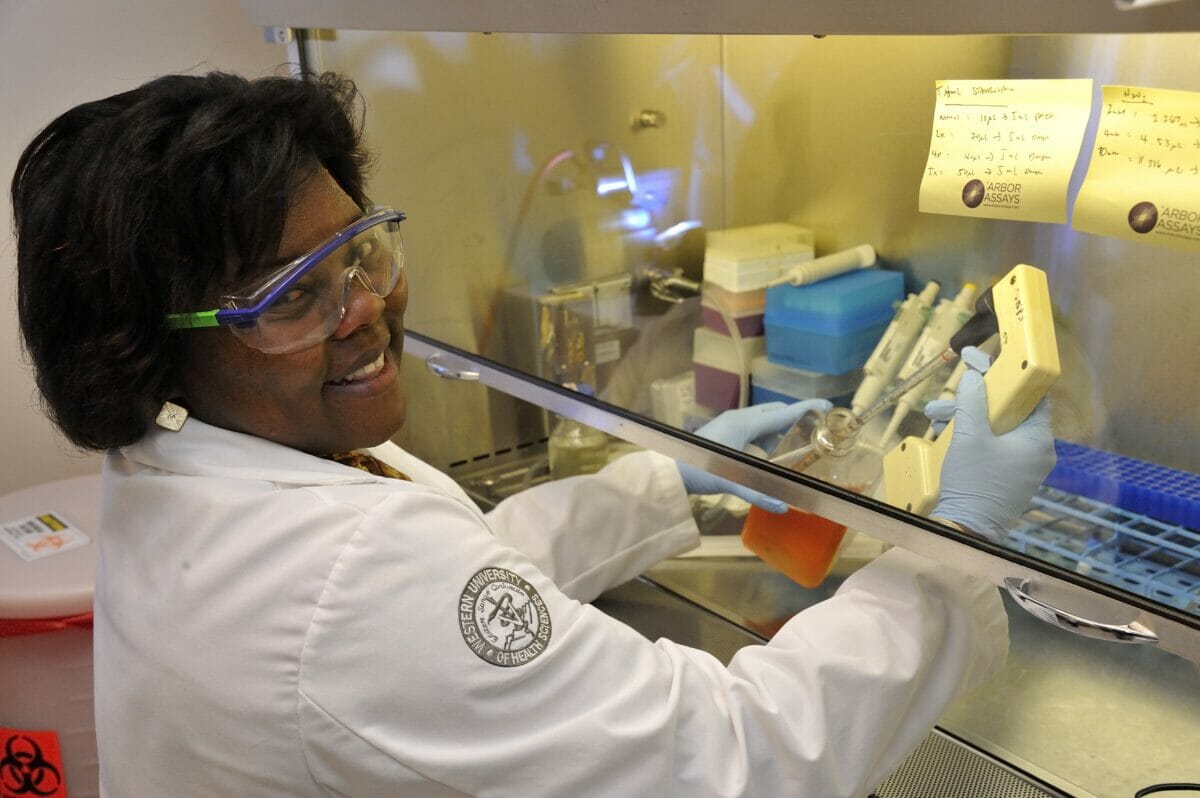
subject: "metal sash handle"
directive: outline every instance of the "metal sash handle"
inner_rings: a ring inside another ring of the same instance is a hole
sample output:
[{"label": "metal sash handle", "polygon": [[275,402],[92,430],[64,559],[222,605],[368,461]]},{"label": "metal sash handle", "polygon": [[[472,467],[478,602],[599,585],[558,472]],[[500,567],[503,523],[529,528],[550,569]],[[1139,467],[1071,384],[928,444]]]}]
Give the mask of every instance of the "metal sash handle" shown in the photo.
[{"label": "metal sash handle", "polygon": [[429,371],[440,378],[468,381],[477,381],[481,378],[479,372],[467,370],[457,370],[442,364],[442,353],[434,353],[426,358],[425,362]]},{"label": "metal sash handle", "polygon": [[1101,623],[1077,616],[1054,607],[1031,596],[1027,590],[1030,580],[1008,576],[1004,581],[1004,587],[1012,598],[1024,609],[1045,622],[1086,637],[1132,644],[1157,644],[1159,640],[1158,636],[1148,628],[1135,621],[1125,625],[1117,625]]},{"label": "metal sash handle", "polygon": [[668,272],[662,269],[653,269],[648,272],[649,282],[649,290],[652,296],[659,300],[677,304],[701,294],[701,284],[685,277]]}]

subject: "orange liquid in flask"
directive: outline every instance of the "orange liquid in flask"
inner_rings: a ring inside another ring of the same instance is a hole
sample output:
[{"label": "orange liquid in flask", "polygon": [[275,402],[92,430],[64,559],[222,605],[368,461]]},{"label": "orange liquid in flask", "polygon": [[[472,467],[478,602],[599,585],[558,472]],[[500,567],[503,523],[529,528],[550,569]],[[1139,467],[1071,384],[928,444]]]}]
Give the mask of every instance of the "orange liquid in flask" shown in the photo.
[{"label": "orange liquid in flask", "polygon": [[[768,565],[806,588],[817,588],[829,574],[841,548],[847,529],[845,525],[793,507],[782,514],[771,513],[751,505],[741,532],[743,544]],[[857,420],[846,409],[836,408],[822,418],[805,416],[797,422],[777,447],[778,451],[789,452],[799,442],[813,440],[808,454],[786,461],[789,467],[856,493],[869,492],[881,469],[882,455],[876,448],[855,442],[857,427],[849,425]],[[833,444],[823,447],[822,442],[828,440],[822,433],[833,430]],[[839,451],[837,446],[850,445]]]},{"label": "orange liquid in flask", "polygon": [[783,514],[774,514],[752,505],[741,532],[744,545],[770,566],[804,587],[815,588],[819,586],[831,569],[847,530],[846,526],[807,512],[790,508]]}]

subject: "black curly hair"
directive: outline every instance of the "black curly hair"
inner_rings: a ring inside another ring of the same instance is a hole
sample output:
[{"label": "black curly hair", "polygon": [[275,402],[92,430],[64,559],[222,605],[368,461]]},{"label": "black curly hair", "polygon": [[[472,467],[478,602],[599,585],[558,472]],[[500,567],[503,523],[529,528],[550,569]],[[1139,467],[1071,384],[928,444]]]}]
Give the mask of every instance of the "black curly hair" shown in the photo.
[{"label": "black curly hair", "polygon": [[289,202],[300,182],[322,165],[352,200],[366,209],[365,174],[370,158],[362,144],[362,105],[354,83],[337,75],[249,78],[216,71],[205,75],[172,75],[155,79],[133,90],[77,106],[54,120],[33,139],[19,160],[11,188],[17,251],[19,322],[46,413],[75,445],[96,451],[130,444],[141,438],[175,385],[180,335],[165,328],[164,313],[213,307],[222,289],[255,272],[278,248]]}]

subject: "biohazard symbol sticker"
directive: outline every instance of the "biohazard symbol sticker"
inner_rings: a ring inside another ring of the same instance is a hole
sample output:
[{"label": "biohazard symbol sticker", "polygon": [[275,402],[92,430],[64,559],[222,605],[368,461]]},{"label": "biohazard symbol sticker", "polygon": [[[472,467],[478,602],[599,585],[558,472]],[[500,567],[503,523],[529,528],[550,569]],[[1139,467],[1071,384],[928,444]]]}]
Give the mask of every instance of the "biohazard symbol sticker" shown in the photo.
[{"label": "biohazard symbol sticker", "polygon": [[23,731],[0,727],[0,798],[66,798],[67,794],[57,736],[54,731]]},{"label": "biohazard symbol sticker", "polygon": [[507,569],[491,567],[479,570],[468,581],[460,597],[459,608],[459,626],[465,642],[476,655],[491,664],[503,667],[514,667],[532,661],[547,648],[551,637],[551,622],[549,612],[541,596],[529,582]]}]

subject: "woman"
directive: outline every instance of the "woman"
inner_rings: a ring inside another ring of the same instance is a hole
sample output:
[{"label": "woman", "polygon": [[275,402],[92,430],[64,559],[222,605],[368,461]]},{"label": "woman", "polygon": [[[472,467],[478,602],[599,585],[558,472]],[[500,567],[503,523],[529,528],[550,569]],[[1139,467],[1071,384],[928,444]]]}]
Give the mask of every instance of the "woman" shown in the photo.
[{"label": "woman", "polygon": [[[952,699],[1001,663],[1007,647],[1006,622],[995,589],[896,549],[847,580],[836,596],[789,621],[769,645],[742,650],[727,668],[702,652],[661,640],[653,644],[585,602],[698,541],[686,493],[732,490],[779,511],[781,504],[649,452],[624,456],[597,475],[561,481],[510,499],[485,516],[449,478],[389,442],[406,419],[401,370],[407,288],[398,231],[403,214],[368,204],[354,88],[340,78],[248,80],[217,74],[169,77],[68,111],[39,134],[22,157],[13,183],[22,331],[49,414],[76,445],[105,451],[102,551],[96,589],[96,715],[105,796],[799,795],[862,796],[898,765]],[[1044,409],[1001,438],[961,411],[943,482],[956,501],[945,517],[970,529],[1003,529],[1015,518],[1053,462]],[[701,433],[732,447],[785,427],[816,402],[724,414]],[[966,476],[976,462],[1004,463],[981,497]],[[979,380],[964,378],[959,411],[985,400]]]}]

